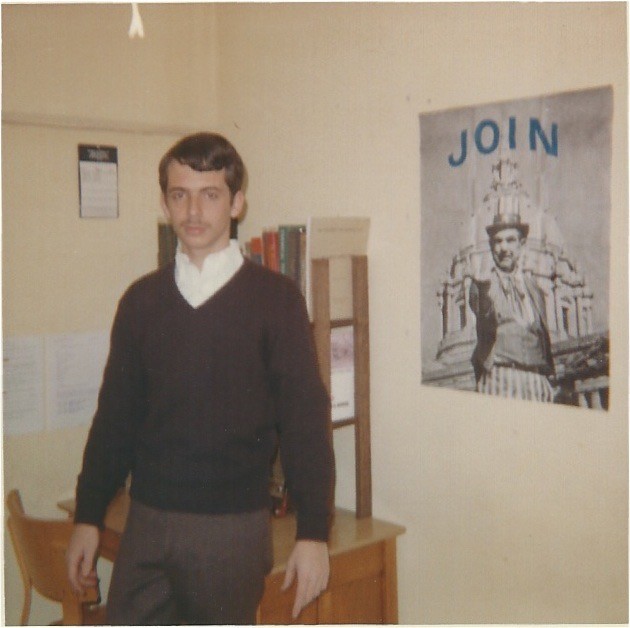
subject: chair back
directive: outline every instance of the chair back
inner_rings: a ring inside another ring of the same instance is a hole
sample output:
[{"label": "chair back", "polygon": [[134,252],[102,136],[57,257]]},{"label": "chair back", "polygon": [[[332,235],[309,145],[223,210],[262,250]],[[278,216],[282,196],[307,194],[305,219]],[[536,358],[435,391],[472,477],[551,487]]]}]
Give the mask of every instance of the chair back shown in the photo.
[{"label": "chair back", "polygon": [[18,491],[12,490],[7,497],[6,502],[9,513],[8,527],[25,586],[25,606],[22,616],[22,624],[27,623],[30,606],[30,586],[47,599],[61,603],[63,607],[63,623],[77,625],[83,623],[83,603],[96,601],[97,592],[93,589],[85,598],[79,599],[72,589],[67,576],[65,561],[65,553],[73,528],[72,520],[51,520],[34,518],[25,514],[21,499]]}]

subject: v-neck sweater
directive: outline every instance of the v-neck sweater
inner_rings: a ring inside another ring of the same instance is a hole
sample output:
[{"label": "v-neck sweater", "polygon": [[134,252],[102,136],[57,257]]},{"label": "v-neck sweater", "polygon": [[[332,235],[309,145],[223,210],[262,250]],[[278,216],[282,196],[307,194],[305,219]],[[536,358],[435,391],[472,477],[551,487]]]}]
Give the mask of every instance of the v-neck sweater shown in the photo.
[{"label": "v-neck sweater", "polygon": [[298,514],[297,538],[327,540],[331,508],[334,467],[329,420],[330,401],[319,374],[309,321],[301,293],[292,280],[246,260],[232,278],[204,303],[195,309],[185,300],[175,284],[173,263],[136,281],[121,298],[112,328],[110,351],[77,485],[76,521],[102,526],[107,504],[131,471],[131,497],[149,506],[163,510],[215,514],[246,512],[269,506],[269,466],[279,438],[287,486]]}]

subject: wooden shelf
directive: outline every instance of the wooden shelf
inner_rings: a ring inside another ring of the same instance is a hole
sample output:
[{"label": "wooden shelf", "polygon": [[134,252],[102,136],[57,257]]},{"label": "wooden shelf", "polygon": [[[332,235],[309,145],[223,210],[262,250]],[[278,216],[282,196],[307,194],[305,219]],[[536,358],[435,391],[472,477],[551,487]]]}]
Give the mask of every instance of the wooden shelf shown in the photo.
[{"label": "wooden shelf", "polygon": [[313,331],[321,375],[330,395],[331,389],[331,329],[344,326],[352,326],[354,335],[354,361],[355,417],[341,421],[331,422],[332,430],[352,426],[355,432],[356,518],[370,517],[372,513],[370,412],[370,369],[369,334],[368,266],[366,256],[351,256],[352,296],[352,319],[330,320],[330,269],[329,260],[325,258],[312,260],[312,297]]}]

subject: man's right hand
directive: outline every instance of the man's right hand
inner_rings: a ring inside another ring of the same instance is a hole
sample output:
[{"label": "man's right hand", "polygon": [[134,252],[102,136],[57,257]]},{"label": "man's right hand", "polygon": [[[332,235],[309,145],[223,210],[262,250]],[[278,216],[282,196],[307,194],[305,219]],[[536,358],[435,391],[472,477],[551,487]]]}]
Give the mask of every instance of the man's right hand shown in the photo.
[{"label": "man's right hand", "polygon": [[66,561],[68,578],[73,589],[78,595],[84,595],[86,588],[98,586],[98,579],[95,567],[95,560],[100,541],[100,533],[97,526],[77,523],[74,528],[66,554]]}]

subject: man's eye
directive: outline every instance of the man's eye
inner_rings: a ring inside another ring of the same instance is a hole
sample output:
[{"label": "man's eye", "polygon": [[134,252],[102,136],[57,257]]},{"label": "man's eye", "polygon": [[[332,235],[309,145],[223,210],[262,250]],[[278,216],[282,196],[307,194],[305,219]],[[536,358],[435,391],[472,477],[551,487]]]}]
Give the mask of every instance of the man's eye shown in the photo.
[{"label": "man's eye", "polygon": [[218,198],[216,191],[211,190],[207,190],[206,193],[206,197],[209,199],[214,200]]},{"label": "man's eye", "polygon": [[171,200],[176,201],[181,200],[184,196],[183,192],[181,191],[174,191],[170,193],[170,196]]}]

